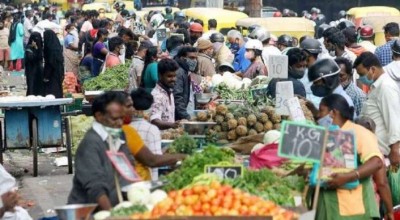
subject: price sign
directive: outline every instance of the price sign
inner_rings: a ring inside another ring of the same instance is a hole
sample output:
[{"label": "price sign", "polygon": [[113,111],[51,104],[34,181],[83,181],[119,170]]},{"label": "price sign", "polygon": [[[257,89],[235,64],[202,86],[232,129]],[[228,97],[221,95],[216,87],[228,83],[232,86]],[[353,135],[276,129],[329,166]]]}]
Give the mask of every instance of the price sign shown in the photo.
[{"label": "price sign", "polygon": [[140,181],[141,180],[139,176],[135,171],[130,162],[124,153],[120,152],[116,152],[106,151],[107,155],[114,167],[122,177],[129,181],[134,182]]},{"label": "price sign", "polygon": [[290,121],[284,121],[282,125],[281,131],[282,135],[279,144],[278,155],[285,158],[290,158],[319,163],[321,159],[321,155],[323,147],[325,143],[325,137],[327,132],[324,127],[318,126],[302,123]]},{"label": "price sign", "polygon": [[236,178],[242,176],[243,174],[243,166],[241,165],[207,165],[205,168],[205,173],[211,173],[215,174],[222,179],[232,178]]},{"label": "price sign", "polygon": [[156,30],[157,38],[158,41],[164,41],[167,37],[167,31],[164,27],[164,29],[158,29]]},{"label": "price sign", "polygon": [[287,106],[287,102],[289,99],[294,97],[294,93],[293,82],[289,81],[285,81],[281,82],[277,82],[276,87],[276,102],[275,106],[276,114],[283,115],[289,115],[289,110]]},{"label": "price sign", "polygon": [[253,89],[252,88],[251,93],[253,100],[254,100],[261,97],[265,97],[267,94],[267,87],[262,87],[264,88]]},{"label": "price sign", "polygon": [[184,40],[184,35],[183,34],[175,33],[171,33],[170,36],[176,36],[180,37],[184,42],[185,38]]},{"label": "price sign", "polygon": [[298,97],[294,97],[287,100],[287,105],[289,112],[289,114],[292,120],[295,121],[305,121],[306,119],[304,115],[304,113],[300,105],[300,103]]},{"label": "price sign", "polygon": [[268,76],[271,78],[278,78],[287,79],[288,77],[288,56],[284,55],[269,55],[268,58]]}]

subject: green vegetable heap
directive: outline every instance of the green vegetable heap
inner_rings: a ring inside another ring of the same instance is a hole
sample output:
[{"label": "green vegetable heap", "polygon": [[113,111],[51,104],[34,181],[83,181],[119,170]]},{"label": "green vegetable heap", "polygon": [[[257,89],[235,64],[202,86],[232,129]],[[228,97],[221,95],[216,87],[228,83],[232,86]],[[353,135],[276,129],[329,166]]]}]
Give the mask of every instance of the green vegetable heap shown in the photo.
[{"label": "green vegetable heap", "polygon": [[191,154],[195,151],[197,147],[197,143],[196,140],[191,137],[187,134],[185,132],[185,134],[175,140],[174,141],[169,147],[168,150],[169,153],[174,153]]},{"label": "green vegetable heap", "polygon": [[145,205],[141,205],[137,204],[138,205],[133,205],[130,207],[124,208],[120,208],[116,210],[112,210],[111,212],[111,216],[114,217],[123,217],[130,216],[137,213],[143,213],[149,210],[147,208]]},{"label": "green vegetable heap", "polygon": [[84,82],[83,86],[86,91],[104,91],[116,89],[125,89],[128,87],[129,83],[129,72],[130,62],[125,62],[127,63],[123,64],[110,68],[106,69],[105,72],[96,77],[89,79]]},{"label": "green vegetable heap", "polygon": [[245,172],[243,177],[239,178],[231,179],[226,179],[225,182],[231,185],[236,188],[244,190],[252,194],[257,195],[267,200],[273,201],[279,205],[286,206],[294,206],[293,194],[300,194],[304,189],[305,185],[305,181],[302,177],[296,176],[279,177],[270,170],[266,169],[261,169],[256,171],[249,171]]},{"label": "green vegetable heap", "polygon": [[209,165],[216,164],[223,161],[232,162],[234,161],[234,151],[230,149],[226,148],[222,148],[211,146],[207,146],[201,153],[196,153],[184,160],[180,168],[169,174],[165,178],[169,183],[165,188],[166,191],[175,190],[181,189],[192,183],[193,179],[200,174],[204,173],[204,166]]}]

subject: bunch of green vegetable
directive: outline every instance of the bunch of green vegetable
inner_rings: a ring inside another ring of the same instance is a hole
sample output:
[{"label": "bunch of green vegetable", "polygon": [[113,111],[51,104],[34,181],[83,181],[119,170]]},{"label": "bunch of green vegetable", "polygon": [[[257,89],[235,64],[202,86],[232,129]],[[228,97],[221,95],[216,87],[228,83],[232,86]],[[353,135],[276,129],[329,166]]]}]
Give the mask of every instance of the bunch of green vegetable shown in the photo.
[{"label": "bunch of green vegetable", "polygon": [[167,191],[181,189],[192,183],[193,179],[200,174],[204,173],[204,166],[209,165],[216,164],[223,161],[232,162],[234,161],[234,151],[228,148],[221,148],[213,146],[208,146],[201,152],[195,153],[191,156],[184,160],[180,168],[171,173],[164,177],[169,183],[163,188]]},{"label": "bunch of green vegetable", "polygon": [[216,91],[221,99],[232,100],[247,100],[251,98],[250,94],[248,89],[234,89],[227,87],[229,86],[224,83],[220,83],[215,89],[215,93]]},{"label": "bunch of green vegetable", "polygon": [[83,88],[87,91],[98,91],[96,90],[104,91],[118,89],[125,89],[128,87],[129,83],[129,72],[130,62],[125,62],[127,63],[123,64],[110,68],[106,69],[104,73],[102,73],[98,76],[87,80],[83,82]]},{"label": "bunch of green vegetable", "polygon": [[174,140],[172,144],[169,146],[168,151],[169,153],[173,153],[192,154],[197,148],[197,142],[194,138],[190,137],[186,132],[185,134]]},{"label": "bunch of green vegetable", "polygon": [[223,181],[228,184],[233,186],[233,187],[241,189],[253,194],[257,195],[267,200],[273,201],[279,205],[288,206],[294,206],[294,195],[300,195],[304,189],[305,185],[305,181],[302,177],[296,176],[291,176],[283,177],[278,176],[268,169],[261,169],[256,171],[248,171],[244,173],[243,177],[232,179],[227,179]]},{"label": "bunch of green vegetable", "polygon": [[124,207],[117,209],[113,209],[111,212],[111,216],[114,217],[125,217],[130,216],[134,214],[141,213],[143,213],[149,210],[147,208],[145,205],[140,204],[136,204],[129,207],[124,208]]}]

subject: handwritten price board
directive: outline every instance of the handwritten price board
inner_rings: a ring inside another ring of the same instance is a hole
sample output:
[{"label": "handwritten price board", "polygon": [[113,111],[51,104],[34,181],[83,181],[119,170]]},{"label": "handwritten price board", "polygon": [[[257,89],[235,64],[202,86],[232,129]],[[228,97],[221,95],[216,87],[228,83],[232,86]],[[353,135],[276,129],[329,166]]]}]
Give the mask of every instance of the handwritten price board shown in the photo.
[{"label": "handwritten price board", "polygon": [[319,163],[321,159],[321,155],[327,133],[326,129],[324,127],[318,126],[302,123],[290,121],[284,121],[282,125],[281,131],[282,135],[280,141],[278,151],[278,155],[285,158],[289,158],[307,161]]},{"label": "handwritten price board", "polygon": [[276,104],[275,106],[276,114],[283,115],[289,115],[289,110],[287,106],[287,102],[289,99],[294,97],[294,93],[293,82],[289,81],[285,81],[281,82],[277,82],[276,89]]},{"label": "handwritten price board", "polygon": [[122,177],[129,181],[134,182],[140,181],[141,180],[139,176],[135,171],[130,162],[124,153],[118,152],[107,151],[106,153],[108,157],[112,163],[114,167]]},{"label": "handwritten price board", "polygon": [[157,38],[158,41],[164,41],[167,37],[167,31],[164,27],[164,29],[158,29],[156,30]]},{"label": "handwritten price board", "polygon": [[289,112],[290,118],[291,116],[292,121],[305,121],[306,119],[304,115],[304,113],[301,107],[298,97],[294,97],[287,100],[287,105]]},{"label": "handwritten price board", "polygon": [[221,179],[234,178],[239,177],[243,175],[243,166],[241,165],[207,165],[205,168],[205,173],[211,173],[215,174],[221,178]]},{"label": "handwritten price board", "polygon": [[268,76],[271,78],[279,78],[284,79],[288,78],[288,56],[284,55],[269,55],[268,60]]}]

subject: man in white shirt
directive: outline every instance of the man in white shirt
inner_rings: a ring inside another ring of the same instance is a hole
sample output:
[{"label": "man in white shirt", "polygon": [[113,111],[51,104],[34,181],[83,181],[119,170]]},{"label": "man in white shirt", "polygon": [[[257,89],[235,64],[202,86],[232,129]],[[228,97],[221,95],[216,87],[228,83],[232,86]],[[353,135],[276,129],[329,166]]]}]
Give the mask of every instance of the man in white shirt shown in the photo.
[{"label": "man in white shirt", "polygon": [[23,25],[24,27],[24,42],[25,46],[27,44],[31,33],[34,26],[32,21],[33,17],[33,12],[31,10],[27,10],[26,12],[25,10],[25,17]]},{"label": "man in white shirt", "polygon": [[47,14],[46,17],[46,19],[39,22],[36,25],[32,30],[32,32],[39,32],[43,36],[44,31],[48,29],[52,30],[57,33],[59,33],[61,30],[61,26],[53,22],[53,15],[51,14]]},{"label": "man in white shirt", "polygon": [[210,40],[210,36],[215,33],[218,33],[217,29],[216,31],[217,25],[217,21],[214,19],[209,19],[208,22],[208,31],[204,33],[203,34],[201,38],[206,40]]},{"label": "man in white shirt", "polygon": [[372,27],[368,25],[364,25],[360,30],[360,37],[362,41],[358,44],[363,47],[368,51],[374,53],[375,53],[377,47],[374,44],[375,35],[374,31]]},{"label": "man in white shirt", "polygon": [[372,119],[376,124],[376,129],[375,133],[377,136],[380,149],[383,154],[388,157],[392,165],[396,166],[400,164],[400,102],[400,89],[396,83],[384,70],[377,56],[370,52],[363,52],[357,59],[354,64],[354,66],[360,76],[359,80],[364,84],[370,86],[370,92],[361,112],[361,116],[366,116]]}]

